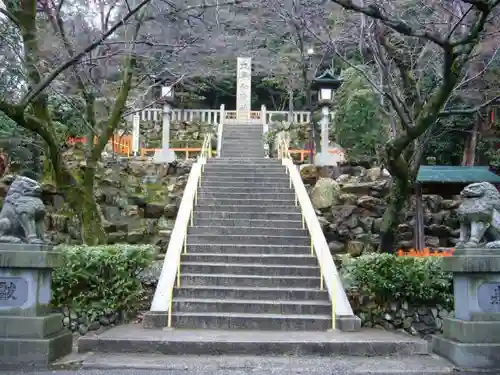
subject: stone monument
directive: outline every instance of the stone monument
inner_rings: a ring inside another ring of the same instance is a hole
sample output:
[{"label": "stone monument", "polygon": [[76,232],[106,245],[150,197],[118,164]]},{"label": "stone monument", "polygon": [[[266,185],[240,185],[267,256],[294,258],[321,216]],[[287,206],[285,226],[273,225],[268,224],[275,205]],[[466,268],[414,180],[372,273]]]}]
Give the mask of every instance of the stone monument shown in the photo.
[{"label": "stone monument", "polygon": [[62,265],[60,254],[52,250],[52,246],[44,240],[44,225],[45,208],[41,198],[41,186],[37,181],[22,176],[16,178],[8,189],[0,215],[0,367],[46,366],[52,361],[59,357],[70,353],[72,349],[72,334],[63,328],[61,313],[53,313],[50,304],[52,292],[51,288],[52,270]]},{"label": "stone monument", "polygon": [[473,369],[500,369],[500,243],[498,234],[500,211],[500,195],[496,188],[490,183],[483,182],[471,184],[464,188],[461,194],[464,200],[457,212],[461,222],[460,241],[457,245],[457,249],[451,257],[443,258],[443,268],[453,274],[454,303],[454,316],[443,319],[443,335],[434,337],[433,343],[435,352],[450,360],[459,367]]},{"label": "stone monument", "polygon": [[237,104],[237,121],[247,121],[250,119],[251,103],[251,58],[238,57],[237,60]]}]

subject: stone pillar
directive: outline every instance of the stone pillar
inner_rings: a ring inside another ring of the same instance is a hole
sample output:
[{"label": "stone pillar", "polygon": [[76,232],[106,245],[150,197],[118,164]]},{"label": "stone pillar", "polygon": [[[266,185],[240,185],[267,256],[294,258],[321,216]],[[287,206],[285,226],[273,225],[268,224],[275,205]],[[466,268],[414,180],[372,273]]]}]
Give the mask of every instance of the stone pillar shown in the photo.
[{"label": "stone pillar", "polygon": [[451,361],[459,367],[473,369],[500,369],[500,249],[488,249],[469,248],[465,249],[457,249],[453,256],[443,258],[443,270],[453,273],[453,281],[455,312],[453,316],[443,319],[443,335],[434,337],[433,344],[435,352]]},{"label": "stone pillar", "polygon": [[236,115],[238,121],[247,121],[250,119],[251,103],[251,58],[237,57],[237,96],[236,103],[237,117]]},{"label": "stone pillar", "polygon": [[217,131],[217,157],[221,157],[222,141],[223,132],[223,128],[225,120],[225,105],[221,103],[220,108],[220,118],[219,125]]},{"label": "stone pillar", "polygon": [[137,113],[133,115],[132,134],[132,153],[135,157],[139,155],[140,141],[140,117],[138,113]]},{"label": "stone pillar", "polygon": [[321,151],[315,155],[315,164],[322,166],[333,166],[337,165],[337,160],[336,162],[335,156],[328,153],[329,147],[329,132],[330,114],[328,106],[323,106],[321,111],[322,117],[320,122],[321,128]]},{"label": "stone pillar", "polygon": [[261,119],[263,127],[263,132],[264,134],[268,132],[267,114],[267,110],[265,105],[261,105]]},{"label": "stone pillar", "polygon": [[170,163],[176,160],[176,156],[174,151],[170,150],[169,143],[170,121],[171,108],[169,104],[165,103],[163,106],[162,129],[162,148],[156,151],[153,160],[154,163],[162,164],[166,163]]},{"label": "stone pillar", "polygon": [[220,122],[218,123],[223,124],[225,120],[225,106],[226,105],[222,104],[220,106]]},{"label": "stone pillar", "polygon": [[[267,110],[265,105],[261,105],[261,118],[263,129],[263,137],[268,133],[269,127],[267,121]],[[269,158],[270,154],[269,145],[267,142],[264,142],[265,158]]]},{"label": "stone pillar", "polygon": [[[61,254],[53,250],[51,245],[44,243],[43,236],[44,204],[40,198],[41,186],[35,181],[26,177],[17,177],[8,189],[0,215],[4,224],[0,228],[0,368],[12,367],[17,369],[28,366],[45,367],[54,360],[72,351],[72,334],[63,327],[63,316],[59,313],[53,313],[50,305],[52,296],[52,272],[54,268],[64,266]],[[19,204],[26,214],[20,215],[16,208]]]}]

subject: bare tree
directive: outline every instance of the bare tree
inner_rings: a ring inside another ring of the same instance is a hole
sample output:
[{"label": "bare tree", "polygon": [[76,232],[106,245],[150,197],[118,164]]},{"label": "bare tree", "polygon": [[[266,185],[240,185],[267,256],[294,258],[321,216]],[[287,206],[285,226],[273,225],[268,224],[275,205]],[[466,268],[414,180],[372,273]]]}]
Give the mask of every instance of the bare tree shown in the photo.
[{"label": "bare tree", "polygon": [[[72,209],[80,215],[83,241],[88,244],[103,243],[106,239],[102,224],[102,218],[93,195],[95,172],[103,150],[121,122],[131,93],[148,90],[149,79],[154,67],[147,64],[153,56],[159,65],[175,54],[184,46],[165,47],[156,44],[143,29],[148,23],[156,22],[160,19],[168,20],[179,15],[219,6],[218,3],[185,2],[180,6],[164,2],[153,5],[150,0],[130,1],[114,0],[93,2],[93,9],[88,3],[46,0],[42,1],[30,0],[23,1],[7,0],[3,12],[17,29],[21,37],[22,61],[27,89],[22,98],[14,104],[0,98],[0,110],[20,126],[39,135],[45,141],[48,164],[55,182],[65,195]],[[82,171],[71,171],[62,159],[61,146],[48,102],[50,95],[69,93],[81,96],[85,108],[83,118],[90,134],[85,166]],[[94,9],[99,14],[97,25],[91,23],[96,19],[86,16],[77,10],[85,12]],[[98,117],[100,104],[104,106],[104,116]],[[41,20],[48,21],[47,25],[42,24]]]},{"label": "bare tree", "polygon": [[[442,118],[460,114],[472,114],[496,100],[497,96],[491,97],[476,106],[455,108],[453,100],[460,87],[478,73],[470,68],[480,57],[477,53],[494,39],[498,46],[498,25],[496,19],[499,9],[500,0],[421,0],[414,3],[396,3],[384,1],[356,2],[349,0],[332,0],[345,9],[361,15],[358,25],[361,33],[360,51],[377,70],[371,72],[358,68],[372,86],[380,94],[381,106],[392,117],[391,136],[385,146],[385,163],[393,178],[389,205],[384,215],[381,231],[382,235],[380,246],[380,251],[392,251],[395,229],[399,222],[400,216],[409,195],[421,161],[426,137],[434,131]],[[335,40],[330,40],[330,44],[341,58],[350,63],[336,46]]]}]

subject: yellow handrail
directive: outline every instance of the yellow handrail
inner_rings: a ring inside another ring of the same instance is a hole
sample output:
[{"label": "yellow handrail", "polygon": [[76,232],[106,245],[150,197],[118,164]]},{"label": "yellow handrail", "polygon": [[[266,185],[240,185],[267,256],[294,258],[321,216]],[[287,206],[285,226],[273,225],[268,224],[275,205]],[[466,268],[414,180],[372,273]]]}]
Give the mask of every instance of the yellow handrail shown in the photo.
[{"label": "yellow handrail", "polygon": [[[278,158],[282,160],[287,172],[290,176],[290,187],[294,186],[295,196],[295,204],[298,205],[299,199],[297,192],[299,187],[293,182],[292,173],[297,171],[291,171],[291,168],[295,168],[289,149],[289,142],[283,138],[278,142]],[[312,257],[316,251],[316,255],[320,269],[320,289],[323,290],[324,286],[325,273],[323,269],[324,265],[320,258],[320,254],[318,254],[318,250],[315,246],[314,236],[315,232],[311,226],[311,221],[306,219],[304,212],[305,207],[301,203],[300,207],[301,213],[302,228],[305,229],[307,227],[311,240],[310,244]],[[330,297],[332,306],[332,329],[336,329],[336,303],[337,298],[336,291],[337,285],[334,281],[334,285],[329,288]],[[334,278],[328,278],[331,280],[335,280]],[[303,184],[301,187],[305,190]]]}]

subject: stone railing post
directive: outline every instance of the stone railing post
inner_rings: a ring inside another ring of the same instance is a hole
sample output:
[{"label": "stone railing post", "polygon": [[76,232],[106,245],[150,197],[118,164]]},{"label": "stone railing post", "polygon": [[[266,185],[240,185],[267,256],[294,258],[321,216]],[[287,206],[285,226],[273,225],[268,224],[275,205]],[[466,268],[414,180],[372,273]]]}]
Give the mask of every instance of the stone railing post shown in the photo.
[{"label": "stone railing post", "polygon": [[223,123],[225,119],[225,106],[226,105],[222,104],[220,106],[220,123]]},{"label": "stone railing post", "polygon": [[132,153],[134,157],[137,157],[139,153],[140,143],[140,120],[139,113],[138,115],[137,113],[133,115],[132,124]]},{"label": "stone railing post", "polygon": [[[63,327],[63,314],[53,312],[50,304],[52,297],[52,270],[63,265],[62,253],[54,251],[51,245],[44,242],[42,230],[43,224],[43,215],[35,216],[34,213],[41,214],[45,211],[43,203],[38,194],[41,194],[41,186],[35,181],[26,177],[17,177],[8,189],[0,215],[4,223],[0,231],[0,362],[2,369],[8,367],[21,368],[25,366],[45,367],[58,358],[72,352],[72,333]],[[22,204],[24,210],[28,215],[20,215],[16,209],[16,204]]]},{"label": "stone railing post", "polygon": [[154,162],[159,164],[170,163],[175,161],[176,157],[174,152],[170,149],[169,145],[170,127],[170,123],[171,109],[169,103],[164,103],[163,107],[162,118],[162,148],[158,151],[155,152],[153,160]]},{"label": "stone railing post", "polygon": [[267,121],[267,110],[265,105],[261,105],[261,118],[263,129],[263,138],[265,154],[265,157],[268,158],[270,157],[270,153],[269,146],[268,142],[264,140],[266,140],[266,134],[268,133],[269,127]]},{"label": "stone railing post", "polygon": [[265,105],[261,105],[261,119],[263,127],[263,132],[264,134],[268,132],[267,116],[267,110]]},{"label": "stone railing post", "polygon": [[220,110],[220,118],[217,130],[217,157],[221,157],[222,140],[223,132],[223,128],[225,120],[225,105],[221,103]]},{"label": "stone railing post", "polygon": [[453,273],[454,311],[454,316],[443,318],[443,335],[434,337],[433,347],[438,354],[448,359],[459,367],[470,369],[500,369],[500,249],[468,248],[464,249],[457,249],[452,256],[443,258],[443,270]]}]

